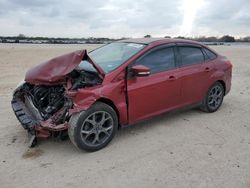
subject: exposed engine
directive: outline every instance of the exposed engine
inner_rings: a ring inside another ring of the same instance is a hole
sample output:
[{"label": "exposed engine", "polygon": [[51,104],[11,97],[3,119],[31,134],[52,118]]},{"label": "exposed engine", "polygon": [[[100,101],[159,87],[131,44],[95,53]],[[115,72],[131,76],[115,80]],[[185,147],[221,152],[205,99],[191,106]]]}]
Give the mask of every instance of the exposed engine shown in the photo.
[{"label": "exposed engine", "polygon": [[47,119],[56,112],[63,107],[66,99],[64,96],[64,91],[65,89],[61,86],[34,86],[30,93],[31,94],[33,103],[40,113],[44,120],[45,119],[46,120]]},{"label": "exposed engine", "polygon": [[[51,136],[63,139],[67,137],[67,132],[70,118],[73,113],[77,112],[78,108],[74,108],[73,104],[74,100],[73,97],[82,92],[87,87],[91,87],[102,83],[103,75],[101,69],[95,67],[94,63],[87,54],[87,50],[80,50],[75,52],[74,52],[54,58],[32,68],[26,73],[25,78],[26,82],[20,85],[15,89],[11,103],[13,111],[23,127],[23,128],[27,130],[29,137],[29,146],[31,147],[35,145],[37,141],[37,138],[47,138]],[[89,63],[93,66],[94,70],[84,70],[79,66],[83,60],[85,63]]]},{"label": "exposed engine", "polygon": [[75,69],[69,75],[69,77],[72,82],[72,88],[70,89],[75,90],[81,88],[90,87],[101,83],[101,79],[99,77],[97,73],[84,71],[83,70],[79,70]]},{"label": "exposed engine", "polygon": [[24,85],[20,91],[16,93],[17,97],[23,99],[25,103],[29,102],[31,101],[43,120],[46,120],[53,116],[56,112],[60,111],[61,112],[56,123],[58,124],[62,123],[67,119],[68,109],[72,106],[71,101],[65,94],[66,86],[68,80],[72,81],[71,82],[71,86],[70,90],[76,90],[81,88],[90,87],[101,83],[101,80],[97,74],[92,72],[88,72],[81,70],[77,70],[75,69],[67,76],[64,84],[60,85],[46,86],[48,85],[34,85],[27,83]]}]

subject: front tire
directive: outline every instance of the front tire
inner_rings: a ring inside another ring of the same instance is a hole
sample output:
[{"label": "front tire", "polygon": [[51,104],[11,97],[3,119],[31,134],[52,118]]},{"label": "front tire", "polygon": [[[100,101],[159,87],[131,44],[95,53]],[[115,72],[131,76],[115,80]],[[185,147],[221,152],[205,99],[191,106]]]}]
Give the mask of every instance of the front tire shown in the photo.
[{"label": "front tire", "polygon": [[68,133],[70,139],[75,146],[81,149],[89,151],[95,151],[103,148],[112,140],[116,133],[118,126],[118,120],[117,115],[113,108],[104,103],[98,102],[91,107],[87,110],[74,115],[70,118]]},{"label": "front tire", "polygon": [[203,101],[202,103],[201,110],[211,113],[217,111],[220,107],[223,101],[225,92],[223,85],[219,82],[215,82],[209,89],[206,96]]}]

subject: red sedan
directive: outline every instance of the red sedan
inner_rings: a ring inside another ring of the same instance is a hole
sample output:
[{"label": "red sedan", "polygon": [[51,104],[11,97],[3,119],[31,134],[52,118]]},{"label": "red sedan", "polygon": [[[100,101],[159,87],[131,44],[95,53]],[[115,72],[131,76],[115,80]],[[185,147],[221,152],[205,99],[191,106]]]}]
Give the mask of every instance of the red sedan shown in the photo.
[{"label": "red sedan", "polygon": [[14,92],[12,102],[12,107],[17,118],[30,135],[30,146],[36,145],[38,138],[47,138],[51,136],[56,136],[63,138],[68,134],[71,140],[78,148],[86,150],[93,151],[103,148],[112,140],[118,128],[133,124],[163,113],[188,106],[198,106],[205,112],[215,112],[221,106],[224,97],[231,89],[232,65],[229,60],[207,47],[199,43],[185,40],[144,38],[118,41],[101,47],[89,53],[84,50],[78,51],[55,58],[32,68],[26,74],[24,83],[20,84]]}]

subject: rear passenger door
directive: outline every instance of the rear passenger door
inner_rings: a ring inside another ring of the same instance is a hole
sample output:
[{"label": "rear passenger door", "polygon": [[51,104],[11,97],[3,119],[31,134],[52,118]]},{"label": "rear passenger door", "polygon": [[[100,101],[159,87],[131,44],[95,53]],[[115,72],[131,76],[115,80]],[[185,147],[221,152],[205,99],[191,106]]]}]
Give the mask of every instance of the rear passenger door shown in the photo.
[{"label": "rear passenger door", "polygon": [[182,103],[183,105],[187,105],[197,103],[203,100],[203,99],[208,87],[209,79],[212,73],[214,68],[213,63],[211,63],[207,62],[205,65],[206,58],[205,54],[200,46],[186,44],[179,44],[178,47],[178,51],[179,65],[181,73],[181,97]]}]

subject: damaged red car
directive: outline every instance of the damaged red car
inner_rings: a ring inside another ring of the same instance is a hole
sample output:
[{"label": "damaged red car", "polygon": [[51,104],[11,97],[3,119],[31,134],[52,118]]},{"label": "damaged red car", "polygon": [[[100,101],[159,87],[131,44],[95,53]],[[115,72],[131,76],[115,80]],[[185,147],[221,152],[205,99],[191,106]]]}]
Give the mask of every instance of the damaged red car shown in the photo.
[{"label": "damaged red car", "polygon": [[73,144],[79,148],[90,151],[98,150],[104,147],[111,141],[119,127],[124,127],[166,112],[189,106],[195,106],[207,112],[215,112],[222,104],[224,96],[229,92],[231,87],[232,65],[228,59],[200,43],[185,40],[144,38],[145,39],[131,39],[115,42],[101,47],[88,53],[85,49],[57,57],[30,69],[26,74],[24,83],[20,84],[13,93],[12,108],[17,118],[30,136],[30,146],[36,145],[38,139],[54,136],[64,137],[68,135]]}]

